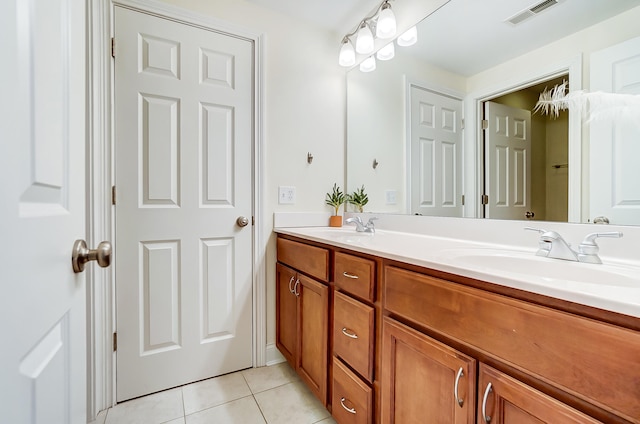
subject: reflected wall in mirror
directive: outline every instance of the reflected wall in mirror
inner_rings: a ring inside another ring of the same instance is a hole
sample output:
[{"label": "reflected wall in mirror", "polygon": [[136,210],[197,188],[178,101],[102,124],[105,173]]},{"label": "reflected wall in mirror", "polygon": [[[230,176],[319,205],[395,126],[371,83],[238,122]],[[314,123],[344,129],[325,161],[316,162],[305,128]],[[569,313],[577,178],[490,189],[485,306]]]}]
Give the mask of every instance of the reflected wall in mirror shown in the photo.
[{"label": "reflected wall in mirror", "polygon": [[[370,199],[365,212],[421,214],[474,217],[493,216],[481,202],[488,189],[484,132],[481,128],[485,102],[527,88],[528,105],[522,108],[531,110],[536,94],[564,79],[568,79],[571,90],[581,89],[640,94],[639,44],[631,42],[640,38],[640,0],[603,1],[599,0],[565,0],[516,25],[504,21],[530,6],[531,0],[452,0],[418,24],[418,44],[406,48],[396,47],[396,57],[390,61],[378,61],[376,72],[364,73],[355,68],[347,73],[347,189],[350,193],[364,184]],[[591,223],[596,216],[608,216],[612,224],[640,224],[640,174],[631,157],[639,157],[638,130],[615,122],[587,122],[588,117],[579,111],[571,111],[559,120],[532,113],[533,130],[537,122],[546,124],[545,132],[568,133],[568,142],[555,142],[555,134],[540,143],[534,129],[529,199],[535,219]],[[464,127],[462,144],[458,146],[448,140],[440,148],[426,136],[421,149],[411,144],[412,126],[411,117],[428,121],[436,115],[445,126],[444,113],[452,126]],[[449,107],[433,109],[428,117],[410,102],[412,86],[461,102],[463,111],[458,115]],[[418,174],[431,176],[422,192],[422,206],[411,200],[416,184],[410,175],[416,168],[416,155],[424,162],[434,164],[430,174],[422,169]],[[603,76],[597,69],[609,67],[614,54],[625,65],[612,70],[616,75]],[[529,209],[524,209],[514,218],[522,220]],[[616,137],[601,136],[608,131]],[[488,202],[500,200],[493,195]],[[590,154],[595,148],[599,157]],[[595,188],[599,195],[590,195]]]}]

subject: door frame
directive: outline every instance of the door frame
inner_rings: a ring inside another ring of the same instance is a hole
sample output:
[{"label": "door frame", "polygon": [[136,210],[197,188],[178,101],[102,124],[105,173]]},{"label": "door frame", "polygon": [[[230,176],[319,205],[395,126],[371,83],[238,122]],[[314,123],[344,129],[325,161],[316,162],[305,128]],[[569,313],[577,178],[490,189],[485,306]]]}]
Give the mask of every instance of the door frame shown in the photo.
[{"label": "door frame", "polygon": [[[467,127],[471,130],[464,134],[464,149],[468,154],[463,157],[464,168],[470,170],[466,173],[463,187],[467,187],[464,216],[477,217],[483,217],[483,206],[480,202],[480,196],[483,192],[484,182],[484,164],[483,157],[479,153],[483,152],[482,107],[484,102],[496,97],[531,86],[562,75],[567,74],[571,90],[582,90],[582,53],[559,62],[542,66],[532,71],[514,78],[475,91],[468,95],[464,105]],[[572,111],[569,115],[569,131],[568,138],[569,160],[570,166],[568,172],[568,222],[581,223],[583,206],[582,201],[582,111]]]},{"label": "door frame", "polygon": [[[264,108],[264,35],[224,21],[154,0],[98,0],[88,3],[87,24],[88,100],[87,157],[88,161],[87,180],[87,241],[91,246],[102,240],[112,240],[116,249],[114,213],[111,202],[111,189],[115,178],[113,158],[114,147],[113,130],[114,63],[111,56],[111,39],[114,35],[113,12],[116,5],[159,17],[248,40],[253,43],[253,80],[254,86],[252,164],[253,208],[252,214],[256,223],[252,226],[253,246],[252,307],[253,320],[253,367],[264,366],[267,358],[266,299],[266,265],[264,261],[268,238],[264,233],[264,201],[265,161],[263,112]],[[114,267],[97,270],[92,267],[87,277],[87,412],[89,421],[93,420],[100,411],[115,405],[115,384],[116,356],[113,350],[113,333],[116,327],[115,280]]]}]

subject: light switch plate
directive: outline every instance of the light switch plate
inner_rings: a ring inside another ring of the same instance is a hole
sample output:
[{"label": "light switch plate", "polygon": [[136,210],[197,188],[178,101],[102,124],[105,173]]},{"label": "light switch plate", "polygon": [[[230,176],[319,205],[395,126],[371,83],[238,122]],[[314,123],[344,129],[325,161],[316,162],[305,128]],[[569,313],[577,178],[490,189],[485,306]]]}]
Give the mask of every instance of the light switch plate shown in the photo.
[{"label": "light switch plate", "polygon": [[397,204],[397,191],[395,190],[388,190],[385,192],[386,198],[386,204],[389,205],[393,205]]},{"label": "light switch plate", "polygon": [[279,204],[295,204],[296,200],[296,188],[293,186],[279,186],[278,201]]}]

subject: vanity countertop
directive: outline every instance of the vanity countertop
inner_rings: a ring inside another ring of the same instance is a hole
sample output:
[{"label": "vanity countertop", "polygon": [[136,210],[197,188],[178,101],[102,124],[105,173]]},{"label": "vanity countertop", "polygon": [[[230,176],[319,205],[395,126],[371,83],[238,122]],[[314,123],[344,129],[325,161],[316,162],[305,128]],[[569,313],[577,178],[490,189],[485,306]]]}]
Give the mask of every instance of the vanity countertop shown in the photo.
[{"label": "vanity countertop", "polygon": [[587,264],[535,256],[536,249],[517,246],[483,243],[458,239],[378,229],[375,234],[359,233],[352,227],[333,228],[329,227],[296,227],[292,228],[274,228],[275,232],[406,263],[548,296],[640,318],[640,266],[626,263]]}]

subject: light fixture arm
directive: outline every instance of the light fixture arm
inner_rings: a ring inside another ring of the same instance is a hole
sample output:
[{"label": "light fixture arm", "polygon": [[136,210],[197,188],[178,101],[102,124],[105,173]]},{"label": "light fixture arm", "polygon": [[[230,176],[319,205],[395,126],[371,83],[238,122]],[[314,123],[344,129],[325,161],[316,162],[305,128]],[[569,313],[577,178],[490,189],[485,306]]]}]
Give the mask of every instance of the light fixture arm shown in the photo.
[{"label": "light fixture arm", "polygon": [[383,8],[384,5],[389,5],[390,8],[389,2],[394,0],[384,0],[375,10],[371,15],[366,17],[362,20],[360,22],[353,31],[347,34],[343,37],[342,44],[346,40],[350,41],[351,37],[355,36],[360,29],[363,25],[369,25],[371,30],[375,33],[375,27],[371,28],[371,23],[373,20],[379,13]]}]

